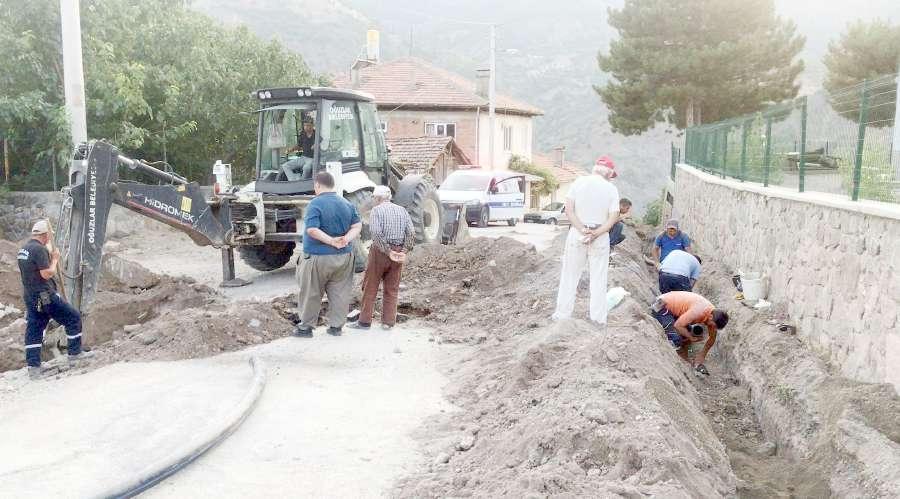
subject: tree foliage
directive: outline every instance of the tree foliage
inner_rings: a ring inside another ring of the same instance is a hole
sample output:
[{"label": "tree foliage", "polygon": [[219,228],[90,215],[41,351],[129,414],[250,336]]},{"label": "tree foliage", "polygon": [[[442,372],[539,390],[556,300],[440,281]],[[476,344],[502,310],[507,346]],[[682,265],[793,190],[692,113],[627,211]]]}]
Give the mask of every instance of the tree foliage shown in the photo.
[{"label": "tree foliage", "polygon": [[508,162],[508,168],[509,170],[537,176],[544,179],[533,187],[534,191],[540,195],[550,195],[558,189],[559,185],[558,180],[553,173],[544,168],[538,166],[532,163],[523,157],[516,155],[512,155]]},{"label": "tree foliage", "polygon": [[[831,42],[824,60],[827,71],[824,86],[832,95],[832,105],[844,116],[854,121],[858,121],[862,87],[860,83],[866,80],[872,81],[869,90],[869,109],[866,121],[875,126],[889,126],[893,124],[895,106],[891,105],[895,100],[896,76],[900,62],[900,25],[895,26],[881,20],[876,20],[869,23],[858,21],[848,25],[847,31],[836,41]],[[884,75],[896,75],[892,78],[884,78]]]},{"label": "tree foliage", "polygon": [[805,42],[793,22],[776,17],[772,0],[625,0],[623,8],[609,10],[609,24],[619,32],[619,38],[611,42],[608,54],[598,53],[599,68],[613,77],[606,85],[594,87],[610,110],[610,123],[614,131],[627,135],[640,134],[659,122],[667,122],[683,129],[687,124],[687,115],[692,103],[696,121],[711,122],[759,110],[765,103],[796,97],[799,87],[795,80],[804,66],[797,57]]},{"label": "tree foliage", "polygon": [[[256,123],[251,92],[260,87],[311,85],[317,81],[299,55],[287,51],[278,41],[262,41],[244,28],[226,28],[203,15],[189,10],[185,0],[85,0],[81,2],[83,52],[89,138],[106,138],[132,156],[156,160],[165,158],[178,171],[195,180],[206,180],[216,159],[234,163],[238,174],[251,171],[254,161]],[[51,0],[0,0],[0,44],[6,53],[0,60],[0,134],[9,138],[16,187],[49,188],[48,164],[63,165],[71,152],[65,115],[58,2]]]}]

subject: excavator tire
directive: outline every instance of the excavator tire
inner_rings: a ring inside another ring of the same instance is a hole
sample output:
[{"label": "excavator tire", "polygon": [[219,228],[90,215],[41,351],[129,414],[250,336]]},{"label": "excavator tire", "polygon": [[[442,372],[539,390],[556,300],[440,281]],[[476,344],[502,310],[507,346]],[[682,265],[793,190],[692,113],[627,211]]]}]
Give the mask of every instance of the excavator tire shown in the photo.
[{"label": "excavator tire", "polygon": [[441,243],[443,224],[443,209],[435,187],[430,177],[419,175],[408,175],[401,180],[394,198],[395,202],[407,210],[411,218],[416,231],[416,243]]},{"label": "excavator tire", "polygon": [[242,246],[238,247],[241,258],[245,263],[256,270],[265,271],[271,271],[282,267],[288,263],[293,254],[296,244],[295,242],[269,241],[264,244],[256,246]]}]

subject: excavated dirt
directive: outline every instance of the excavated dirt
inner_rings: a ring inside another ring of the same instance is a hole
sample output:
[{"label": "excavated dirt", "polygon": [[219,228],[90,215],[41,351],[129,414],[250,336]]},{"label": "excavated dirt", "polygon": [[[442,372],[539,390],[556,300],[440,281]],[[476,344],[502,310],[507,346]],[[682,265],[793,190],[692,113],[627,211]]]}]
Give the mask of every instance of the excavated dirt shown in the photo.
[{"label": "excavated dirt", "polygon": [[[104,269],[92,310],[87,314],[83,325],[85,346],[95,352],[97,360],[91,363],[91,369],[120,360],[126,361],[175,360],[208,356],[268,341],[289,334],[293,325],[282,316],[279,308],[268,304],[250,303],[231,303],[212,289],[187,278],[176,278],[152,274],[138,264],[121,260],[114,254],[105,255]],[[19,272],[14,258],[19,246],[7,241],[0,241],[0,296],[6,302],[0,302],[0,372],[24,367],[23,341],[25,326],[21,311],[24,307]],[[47,332],[45,338],[44,361],[53,359],[55,345],[64,353],[62,329]]]},{"label": "excavated dirt", "polygon": [[[632,233],[611,258],[610,287],[621,285],[632,295],[611,312],[606,330],[580,319],[552,323],[548,320],[555,302],[562,238],[542,256],[528,246],[509,239],[476,239],[462,247],[416,249],[411,255],[404,281],[409,287],[401,293],[401,300],[409,309],[431,311],[424,319],[439,328],[438,341],[473,343],[472,354],[448,369],[452,387],[447,395],[461,410],[436,419],[422,432],[427,458],[420,471],[398,482],[393,494],[404,497],[456,497],[479,496],[544,497],[561,495],[603,497],[734,497],[737,484],[724,449],[704,415],[688,366],[675,356],[646,307],[655,291],[642,261],[642,242]],[[587,318],[586,296],[580,296],[575,317]]]}]

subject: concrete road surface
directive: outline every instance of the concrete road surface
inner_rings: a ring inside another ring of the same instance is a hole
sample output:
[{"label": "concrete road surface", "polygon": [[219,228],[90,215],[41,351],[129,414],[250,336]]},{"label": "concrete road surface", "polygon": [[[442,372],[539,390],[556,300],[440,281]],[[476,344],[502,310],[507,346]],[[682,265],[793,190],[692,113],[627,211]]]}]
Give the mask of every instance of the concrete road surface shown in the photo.
[{"label": "concrete road surface", "polygon": [[269,368],[267,386],[255,410],[231,437],[184,470],[141,496],[151,498],[264,498],[303,497],[317,498],[378,497],[398,478],[423,462],[411,433],[429,416],[443,410],[453,410],[440,394],[445,381],[434,366],[443,357],[450,355],[453,347],[428,342],[428,330],[414,325],[387,332],[374,328],[367,332],[345,332],[343,337],[329,337],[320,327],[313,339],[287,338],[244,351],[238,355],[257,355]]}]

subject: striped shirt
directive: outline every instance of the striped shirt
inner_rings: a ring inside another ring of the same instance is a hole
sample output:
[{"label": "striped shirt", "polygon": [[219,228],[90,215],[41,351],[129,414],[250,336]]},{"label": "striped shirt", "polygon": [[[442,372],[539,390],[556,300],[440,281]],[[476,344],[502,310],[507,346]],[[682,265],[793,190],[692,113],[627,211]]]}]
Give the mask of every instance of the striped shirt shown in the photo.
[{"label": "striped shirt", "polygon": [[401,246],[408,252],[413,246],[415,239],[415,231],[411,218],[404,208],[391,202],[383,202],[372,209],[370,216],[370,229],[373,241],[373,245],[385,254],[389,253],[391,246]]}]

